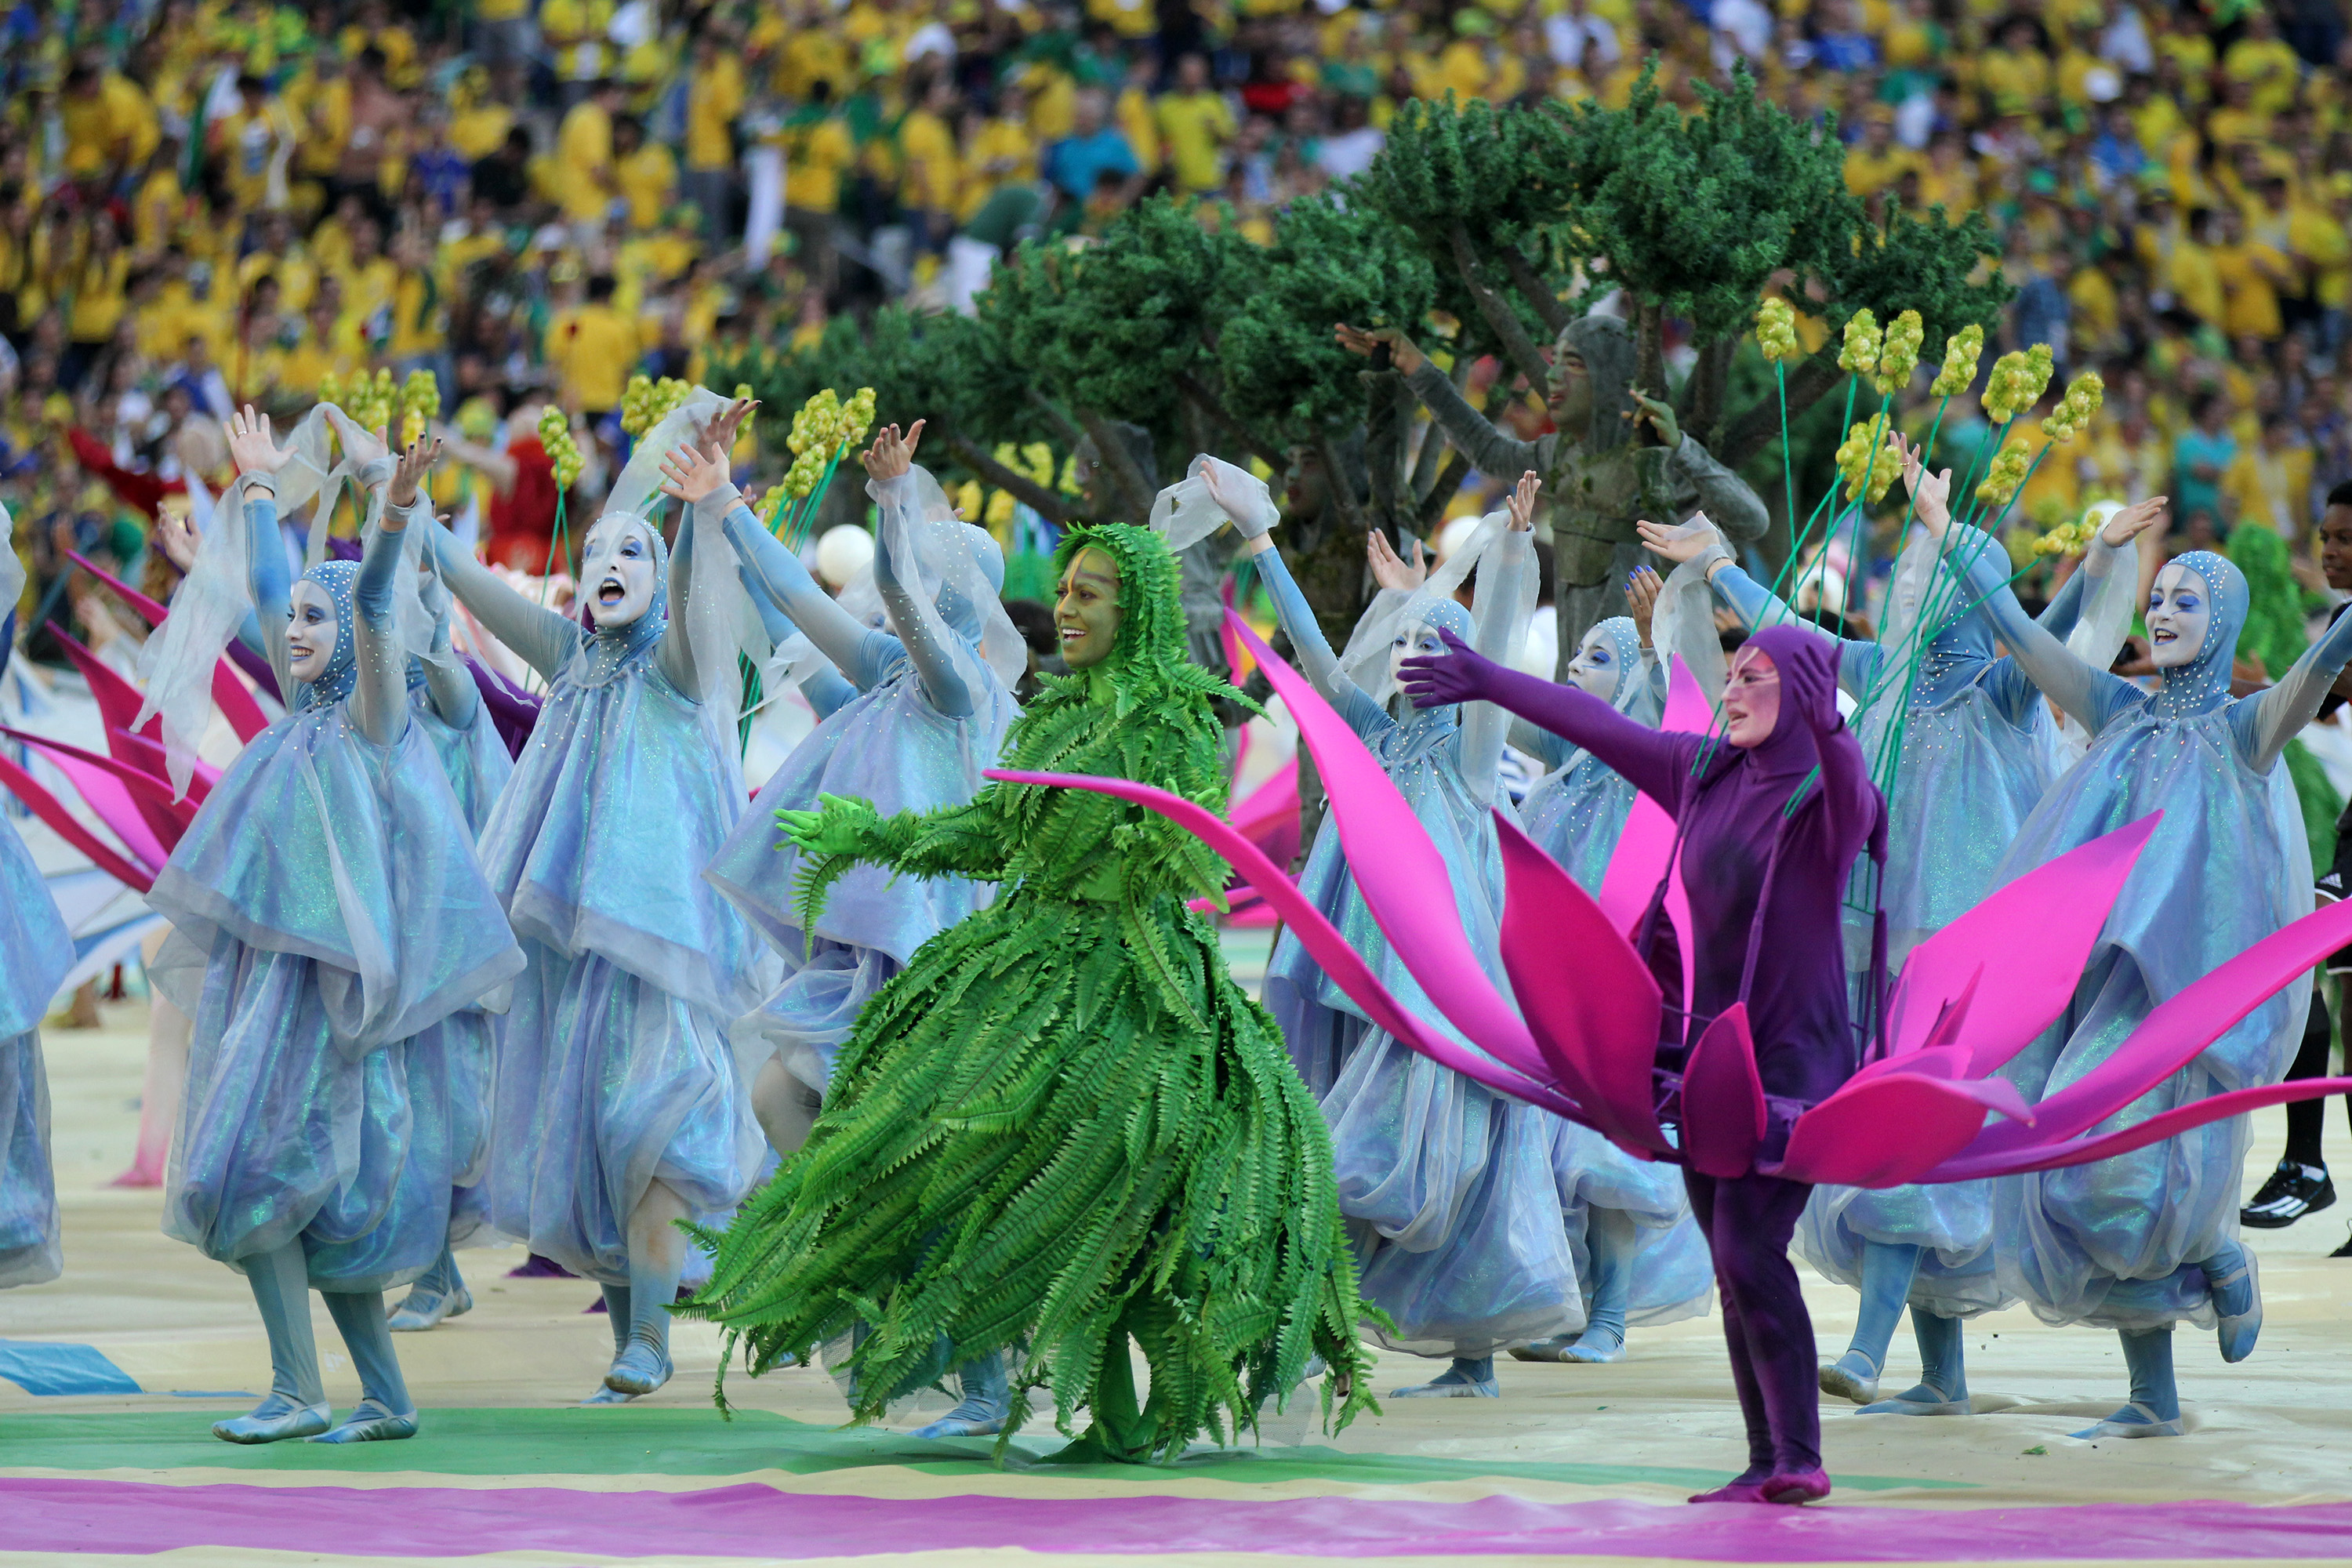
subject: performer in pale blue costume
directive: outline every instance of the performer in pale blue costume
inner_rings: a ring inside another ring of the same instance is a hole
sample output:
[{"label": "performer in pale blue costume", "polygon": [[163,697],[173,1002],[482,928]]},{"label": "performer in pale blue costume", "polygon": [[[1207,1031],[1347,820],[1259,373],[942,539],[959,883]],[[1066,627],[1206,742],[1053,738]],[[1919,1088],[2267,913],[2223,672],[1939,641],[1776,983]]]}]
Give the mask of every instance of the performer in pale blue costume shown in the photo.
[{"label": "performer in pale blue costume", "polygon": [[[2017,877],[2106,832],[2160,809],[2164,815],[2111,913],[2065,1016],[2020,1058],[2017,1077],[2030,1098],[2075,1084],[2108,1058],[2151,1008],[2313,908],[2307,845],[2296,795],[2279,754],[2309,720],[2352,651],[2352,617],[2340,618],[2273,686],[2245,699],[2229,695],[2232,658],[2249,604],[2243,577],[2226,559],[2200,550],[2178,556],[2158,573],[2146,616],[2160,684],[2153,694],[2079,660],[2026,616],[2005,584],[2006,561],[1979,561],[1969,574],[1999,637],[2041,688],[2095,737],[2086,756],[2058,781],[2021,829],[1996,880]],[[2000,1179],[1994,1200],[2000,1279],[2046,1321],[2116,1328],[2131,1378],[2129,1402],[2080,1436],[2171,1436],[2181,1432],[2171,1331],[2179,1321],[2217,1326],[2222,1359],[2234,1363],[2252,1352],[2263,1316],[2254,1258],[2235,1237],[2247,1122],[2242,1116],[2090,1165]],[[2108,1131],[2208,1094],[2279,1080],[2294,1053],[2307,1009],[2307,977],[2264,1002],[2163,1084],[2094,1131]]]},{"label": "performer in pale blue costume", "polygon": [[[803,1143],[839,1051],[864,1005],[928,940],[989,901],[992,887],[956,877],[913,879],[864,864],[833,883],[814,931],[804,929],[799,902],[800,851],[777,843],[776,811],[817,809],[827,795],[867,800],[885,815],[963,805],[978,792],[1017,710],[1009,686],[1025,666],[1025,649],[999,600],[1003,574],[1001,552],[986,531],[960,521],[930,474],[911,463],[923,422],[901,437],[895,425],[879,433],[864,459],[882,517],[869,582],[852,583],[838,603],[813,580],[795,554],[762,527],[725,474],[680,453],[668,492],[689,500],[703,521],[723,525],[757,606],[788,623],[798,642],[779,641],[792,664],[825,659],[856,689],[780,766],[705,873],[776,948],[786,978],[747,1023],[771,1047],[753,1079],[752,1105],[775,1152],[789,1155]],[[959,1368],[963,1400],[916,1436],[994,1435],[1009,1415],[1009,1387],[1001,1355]],[[873,628],[855,611],[877,598],[887,629]]]},{"label": "performer in pale blue costume", "polygon": [[[705,521],[722,526],[758,605],[780,616],[799,642],[781,642],[798,674],[802,659],[830,662],[855,689],[784,761],[704,873],[777,949],[786,977],[749,1022],[773,1048],[754,1077],[753,1104],[779,1154],[794,1152],[807,1134],[808,1102],[791,1085],[823,1095],[835,1057],[864,1004],[925,941],[988,901],[990,887],[960,878],[912,879],[865,865],[833,883],[815,931],[803,930],[796,895],[801,862],[796,849],[776,849],[775,810],[815,808],[824,794],[871,800],[881,812],[926,811],[967,801],[978,791],[1016,710],[1003,668],[1022,668],[1024,650],[1000,602],[1003,557],[989,534],[959,520],[930,474],[910,464],[921,422],[901,441],[892,427],[867,455],[870,492],[883,511],[870,583],[854,583],[836,602],[724,481],[693,503]],[[853,612],[869,595],[885,610],[887,629],[876,629]]]},{"label": "performer in pale blue costume", "polygon": [[[420,600],[431,620],[429,657],[411,658],[407,677],[413,722],[425,734],[447,777],[469,830],[478,840],[513,770],[513,762],[489,717],[471,674],[452,654],[448,591],[436,574],[420,582]],[[490,1232],[488,1195],[479,1167],[453,1197],[448,1242],[433,1269],[416,1281],[389,1320],[394,1331],[423,1331],[470,1310],[474,1303],[457,1265],[455,1250]],[[479,1049],[461,1064],[474,1075],[457,1101],[471,1113],[486,1165],[492,1075],[492,1028],[484,1016]],[[416,484],[404,471],[394,476],[386,502],[408,521],[419,501]],[[424,543],[423,529],[403,533]],[[437,460],[440,446],[436,441],[428,460]]]},{"label": "performer in pale blue costume", "polygon": [[[1997,650],[1992,626],[1958,579],[1979,556],[2005,562],[2006,551],[1979,530],[1948,523],[1949,472],[1926,473],[1917,453],[1906,446],[1904,473],[1923,530],[1897,561],[1884,627],[1875,640],[1838,639],[1840,685],[1860,709],[1854,725],[1865,756],[1875,762],[1889,744],[1888,725],[1901,714],[1900,758],[1889,788],[1889,858],[1876,895],[1887,916],[1888,967],[1990,892],[2002,857],[2049,786],[2057,742],[2045,702],[2024,671]],[[1850,1399],[1869,1414],[1968,1415],[1961,1323],[2013,1303],[1994,1269],[1991,1183],[1973,1182],[1873,1189],[1818,1187],[1796,1229],[1795,1247],[1820,1273],[1856,1289],[1863,1299],[1848,1350],[1820,1372],[1822,1391]],[[2042,627],[2104,668],[2130,620],[2135,569],[2124,548],[2163,512],[2161,497],[2106,518],[2087,555],[2042,617]],[[1781,623],[1811,626],[1740,569],[1710,530],[1643,527],[1657,552],[1681,562],[1675,577],[1704,580],[1752,628]],[[1923,1368],[1920,1383],[1888,1399],[1877,1397],[1891,1339],[1907,1304]],[[1848,965],[1862,973],[1869,963],[1870,921],[1855,907],[1871,897],[1866,885],[1848,900]],[[1916,655],[1908,697],[1900,686]]]},{"label": "performer in pale blue costume", "polygon": [[482,834],[482,862],[529,959],[501,1035],[492,1117],[489,1203],[494,1227],[604,1289],[616,1353],[593,1404],[620,1402],[655,1391],[670,1377],[669,1312],[687,1258],[678,1219],[718,1217],[739,1202],[756,1169],[760,1137],[726,1031],[762,994],[766,960],[751,929],[699,875],[745,808],[735,730],[741,622],[751,616],[724,543],[689,517],[673,557],[653,521],[657,462],[671,445],[697,438],[729,448],[741,414],[700,390],[646,437],[588,534],[580,585],[593,629],[525,599],[430,522],[439,573],[478,621],[549,683],[537,727]]},{"label": "performer in pale blue costume", "polygon": [[[0,1289],[57,1279],[61,1269],[60,1226],[51,1162],[49,1103],[38,1026],[75,960],[74,945],[41,873],[13,826],[0,820]],[[10,542],[11,521],[5,508],[0,508],[0,670],[5,670],[13,650],[15,608],[24,590],[24,568]]]},{"label": "performer in pale blue costume", "polygon": [[[1580,1333],[1557,1335],[1510,1350],[1515,1360],[1612,1363],[1623,1358],[1628,1326],[1655,1326],[1704,1313],[1713,1284],[1711,1260],[1677,1165],[1635,1159],[1591,1129],[1559,1121],[1552,1163],[1588,1321]],[[1588,891],[1598,895],[1634,800],[1634,785],[1581,748],[1537,726],[1514,721],[1511,739],[1549,769],[1528,793],[1518,811],[1525,832]],[[1629,716],[1654,726],[1664,710],[1665,672],[1643,625],[1626,616],[1601,621],[1588,631],[1568,669],[1573,683]]]},{"label": "performer in pale blue costume", "polygon": [[[158,877],[148,900],[175,926],[153,973],[194,1020],[188,1085],[167,1188],[164,1229],[246,1273],[270,1338],[272,1393],[252,1414],[215,1424],[215,1435],[247,1444],[305,1436],[330,1443],[408,1437],[418,1426],[392,1346],[382,1293],[429,1269],[446,1245],[452,1191],[478,1151],[467,1135],[463,1058],[479,1048],[474,1004],[512,980],[524,963],[478,865],[455,796],[405,696],[401,594],[415,594],[394,521],[370,531],[362,563],[323,563],[289,586],[271,479],[291,460],[248,408],[231,422],[244,507],[222,506],[151,654],[148,707],[166,714],[166,738],[198,733],[214,660],[247,610],[257,613],[289,713],[249,742],[210,795]],[[320,1382],[307,1300],[310,1288],[320,1290],[360,1374],[362,1402],[334,1426]],[[191,760],[175,747],[171,766],[184,779]]]},{"label": "performer in pale blue costume", "polygon": [[[1339,1204],[1359,1254],[1363,1298],[1388,1312],[1394,1329],[1367,1328],[1390,1348],[1452,1359],[1446,1372],[1396,1396],[1497,1396],[1492,1359],[1498,1351],[1582,1329],[1586,1319],[1551,1163],[1557,1120],[1415,1055],[1368,1020],[1287,932],[1271,956],[1263,995],[1332,1130]],[[1464,929],[1507,994],[1499,958],[1500,856],[1491,815],[1507,716],[1488,706],[1389,710],[1395,666],[1408,657],[1443,653],[1442,628],[1509,663],[1534,602],[1532,519],[1537,476],[1524,477],[1505,516],[1489,516],[1475,538],[1422,583],[1374,534],[1370,558],[1384,592],[1357,628],[1345,660],[1334,655],[1271,541],[1274,508],[1262,485],[1230,466],[1210,462],[1192,479],[1243,532],[1303,670],[1380,760],[1446,858]],[[1299,882],[1402,1004],[1432,1026],[1454,1033],[1388,945],[1356,888],[1336,831],[1319,835]],[[1171,548],[1195,506],[1167,491]],[[1475,616],[1449,595],[1479,565]]]}]

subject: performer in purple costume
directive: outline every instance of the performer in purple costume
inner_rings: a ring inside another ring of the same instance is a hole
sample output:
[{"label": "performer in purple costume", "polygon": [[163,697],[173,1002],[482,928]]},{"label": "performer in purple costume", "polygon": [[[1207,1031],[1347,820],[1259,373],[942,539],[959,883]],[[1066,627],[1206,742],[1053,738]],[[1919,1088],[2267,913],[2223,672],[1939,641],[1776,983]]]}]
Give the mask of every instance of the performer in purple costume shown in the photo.
[{"label": "performer in purple costume", "polygon": [[[1748,1008],[1759,1076],[1774,1112],[1760,1157],[1778,1158],[1793,1110],[1823,1100],[1858,1068],[1860,1048],[1848,1010],[1840,900],[1855,857],[1867,844],[1883,855],[1885,812],[1861,752],[1835,708],[1835,655],[1806,633],[1783,626],[1753,635],[1735,660],[1725,696],[1722,738],[1650,730],[1581,690],[1517,673],[1480,657],[1450,637],[1448,657],[1406,661],[1402,678],[1419,705],[1489,700],[1587,749],[1664,805],[1677,823],[1692,924],[1693,1006],[1684,1047],[1694,1045],[1708,1022],[1740,1001]],[[1693,1500],[1807,1501],[1829,1491],[1821,1463],[1813,1333],[1787,1248],[1811,1185],[1760,1174],[1721,1180],[1686,1170],[1685,1176],[1723,1289],[1725,1333],[1748,1437],[1749,1465],[1731,1484]]]}]

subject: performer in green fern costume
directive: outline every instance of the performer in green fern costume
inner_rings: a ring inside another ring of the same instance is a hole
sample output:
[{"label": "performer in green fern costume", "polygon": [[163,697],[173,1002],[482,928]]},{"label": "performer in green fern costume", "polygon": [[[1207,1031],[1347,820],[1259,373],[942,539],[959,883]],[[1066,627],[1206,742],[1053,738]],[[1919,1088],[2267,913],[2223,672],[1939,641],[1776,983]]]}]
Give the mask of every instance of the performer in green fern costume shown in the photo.
[{"label": "performer in green fern costume", "polygon": [[[866,802],[825,796],[821,811],[776,814],[809,858],[808,902],[856,861],[999,882],[998,900],[929,941],[862,1011],[808,1142],[718,1236],[714,1279],[680,1312],[716,1321],[747,1344],[752,1374],[856,1332],[849,1394],[859,1422],[948,1372],[1007,1353],[1018,1388],[1049,1384],[1065,1434],[1083,1406],[1091,1425],[1058,1459],[1144,1461],[1255,1427],[1261,1404],[1294,1391],[1318,1357],[1329,1368],[1321,1413],[1333,1430],[1372,1405],[1356,1326],[1366,1315],[1336,1203],[1327,1130],[1271,1019],[1228,976],[1212,926],[1184,902],[1222,887],[1224,867],[1192,836],[1139,807],[1092,793],[993,783],[965,805],[881,819]],[[1003,766],[1144,780],[1219,810],[1226,795],[1214,700],[1239,694],[1187,661],[1177,563],[1155,534],[1118,524],[1072,530],[1056,555],[1058,623],[1069,668],[1010,728]],[[1150,1396],[1139,1405],[1128,1350],[1131,1337],[1150,1365]],[[1025,1393],[1014,1394],[999,1448],[1028,1415]]]}]

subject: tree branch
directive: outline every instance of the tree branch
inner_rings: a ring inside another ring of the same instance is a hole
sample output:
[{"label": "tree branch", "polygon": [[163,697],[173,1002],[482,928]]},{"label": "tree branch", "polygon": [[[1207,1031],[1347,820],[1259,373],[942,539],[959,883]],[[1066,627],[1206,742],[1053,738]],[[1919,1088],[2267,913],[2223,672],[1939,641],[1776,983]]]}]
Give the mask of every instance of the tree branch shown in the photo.
[{"label": "tree branch", "polygon": [[1417,514],[1418,531],[1425,538],[1434,527],[1471,471],[1471,460],[1457,449],[1452,453],[1430,490],[1421,498]]},{"label": "tree branch", "polygon": [[1180,393],[1229,434],[1244,449],[1278,472],[1286,465],[1287,456],[1278,448],[1266,444],[1229,412],[1213,391],[1190,372],[1176,372],[1175,381]]},{"label": "tree branch", "polygon": [[1458,222],[1448,225],[1448,237],[1457,270],[1490,331],[1494,332],[1516,369],[1528,379],[1529,385],[1540,392],[1549,378],[1549,367],[1508,303],[1491,290],[1480,278],[1476,258],[1465,228]]},{"label": "tree branch", "polygon": [[[1781,420],[1778,397],[1766,396],[1730,425],[1721,447],[1712,454],[1727,468],[1737,468],[1779,434]],[[1844,373],[1839,368],[1835,355],[1825,350],[1802,363],[1787,379],[1787,407],[1791,423],[1835,386]]]},{"label": "tree branch", "polygon": [[1360,540],[1368,531],[1362,511],[1353,492],[1352,478],[1340,465],[1335,446],[1328,434],[1318,433],[1311,444],[1324,469],[1327,492],[1341,523],[1350,534]]},{"label": "tree branch", "polygon": [[1498,247],[1505,269],[1516,289],[1555,336],[1566,329],[1572,319],[1565,304],[1516,245],[1507,244]]},{"label": "tree branch", "polygon": [[1407,524],[1408,496],[1404,489],[1404,437],[1412,399],[1402,375],[1389,366],[1385,345],[1374,359],[1376,368],[1358,373],[1366,390],[1367,406],[1364,443],[1373,525],[1400,545]]},{"label": "tree branch", "polygon": [[985,484],[1002,489],[1055,525],[1064,525],[1071,521],[1071,509],[1067,499],[1001,463],[968,439],[950,430],[942,437],[950,455]]},{"label": "tree branch", "polygon": [[1083,439],[1084,432],[1062,409],[1033,386],[1028,389],[1028,397],[1053,426],[1066,447],[1074,451]]}]

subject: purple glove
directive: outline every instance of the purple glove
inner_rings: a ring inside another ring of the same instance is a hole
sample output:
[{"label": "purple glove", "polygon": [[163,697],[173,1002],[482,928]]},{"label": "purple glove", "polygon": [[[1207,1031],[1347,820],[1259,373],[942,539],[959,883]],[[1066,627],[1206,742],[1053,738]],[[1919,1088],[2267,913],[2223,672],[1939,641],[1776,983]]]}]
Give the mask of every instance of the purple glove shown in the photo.
[{"label": "purple glove", "polygon": [[1478,654],[1451,632],[1440,628],[1440,635],[1450,652],[1444,658],[1411,658],[1400,667],[1400,683],[1418,709],[1488,699],[1494,689],[1495,678],[1508,673],[1506,668]]}]

